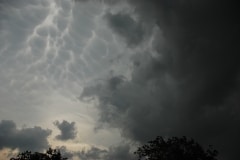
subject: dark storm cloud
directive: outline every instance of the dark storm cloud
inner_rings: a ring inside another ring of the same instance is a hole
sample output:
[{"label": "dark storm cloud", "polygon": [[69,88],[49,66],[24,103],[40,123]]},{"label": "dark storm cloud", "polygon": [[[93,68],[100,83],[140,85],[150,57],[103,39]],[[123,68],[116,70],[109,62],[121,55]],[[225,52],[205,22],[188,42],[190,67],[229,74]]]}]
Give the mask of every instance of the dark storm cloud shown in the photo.
[{"label": "dark storm cloud", "polygon": [[59,121],[54,122],[54,125],[58,127],[57,128],[62,132],[60,134],[55,137],[59,140],[64,140],[62,141],[73,139],[76,137],[77,133],[75,126],[75,122],[71,122],[71,123],[65,120],[63,120],[61,124]]},{"label": "dark storm cloud", "polygon": [[135,21],[130,15],[123,13],[113,14],[109,12],[104,17],[107,21],[112,30],[121,36],[125,38],[126,41],[129,46],[134,46],[138,44],[143,40],[144,36],[144,31],[142,25]]},{"label": "dark storm cloud", "polygon": [[15,149],[17,148],[21,151],[29,150],[34,151],[38,151],[44,149],[46,149],[49,145],[47,139],[47,138],[51,133],[51,131],[49,130],[45,130],[40,127],[26,128],[21,129],[17,129],[16,125],[13,121],[3,120],[0,123],[0,149],[7,148]]},{"label": "dark storm cloud", "polygon": [[[122,134],[126,137],[142,142],[152,139],[157,135],[170,136],[180,136],[185,135],[193,138],[205,145],[212,144],[219,150],[221,159],[240,159],[237,148],[239,148],[240,120],[239,97],[240,93],[239,77],[240,79],[239,31],[240,24],[237,19],[237,9],[235,4],[231,1],[192,1],[188,0],[182,1],[157,0],[143,1],[128,0],[128,1],[134,8],[136,13],[139,17],[140,24],[148,25],[159,29],[152,43],[153,48],[133,56],[133,62],[134,66],[131,80],[127,80],[121,81],[117,87],[111,88],[111,80],[118,77],[114,77],[101,84],[95,86],[87,87],[83,90],[82,98],[96,96],[99,100],[99,105],[101,116],[100,121],[122,129]],[[133,40],[132,35],[128,34],[130,21],[135,26],[130,17],[123,13],[117,13],[109,17],[109,26],[117,33],[124,37],[127,43],[130,43],[129,39]],[[152,57],[153,52],[158,54]],[[125,33],[120,34],[120,30]],[[135,42],[137,48],[138,41]]]}]

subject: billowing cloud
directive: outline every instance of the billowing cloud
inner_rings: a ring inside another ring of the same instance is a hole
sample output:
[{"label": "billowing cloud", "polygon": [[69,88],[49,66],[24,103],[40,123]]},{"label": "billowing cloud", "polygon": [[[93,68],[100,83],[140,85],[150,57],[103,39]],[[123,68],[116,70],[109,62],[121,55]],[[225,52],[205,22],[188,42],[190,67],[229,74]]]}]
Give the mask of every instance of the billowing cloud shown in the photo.
[{"label": "billowing cloud", "polygon": [[47,139],[50,134],[51,134],[51,130],[46,129],[46,130],[40,127],[26,128],[18,129],[13,121],[6,120],[2,120],[0,123],[0,131],[1,129],[0,138],[0,149],[7,148],[16,149],[16,148],[20,150],[21,151],[29,150],[34,151],[40,151],[49,147],[48,141]]},{"label": "billowing cloud", "polygon": [[[153,138],[158,135],[169,136],[180,136],[185,135],[193,138],[205,145],[212,144],[220,151],[220,158],[231,159],[240,159],[237,151],[238,145],[238,136],[240,132],[239,121],[240,110],[239,109],[239,80],[240,76],[239,49],[238,45],[239,41],[239,25],[236,21],[236,7],[231,2],[203,1],[199,2],[193,1],[140,1],[128,0],[129,4],[134,8],[135,13],[138,17],[138,23],[152,27],[152,32],[148,32],[151,42],[141,42],[148,46],[139,51],[140,45],[135,45],[136,54],[132,58],[133,71],[131,75],[131,79],[126,79],[119,81],[117,87],[110,88],[112,79],[119,79],[119,76],[115,76],[106,80],[105,82],[85,88],[81,97],[96,97],[99,101],[99,107],[101,115],[101,122],[109,124],[113,127],[121,128],[124,136],[131,139],[143,142]],[[110,16],[110,28],[113,28],[113,23],[124,19],[122,23],[113,29],[118,35],[123,37],[128,44],[133,35],[127,33],[132,26],[124,22],[130,19],[128,13],[120,12]],[[121,30],[125,34],[120,34]]]},{"label": "billowing cloud", "polygon": [[60,131],[61,133],[55,137],[59,140],[63,140],[63,141],[72,139],[76,138],[77,133],[76,129],[75,122],[71,122],[71,123],[65,120],[64,120],[60,123],[59,121],[55,121],[54,124]]}]

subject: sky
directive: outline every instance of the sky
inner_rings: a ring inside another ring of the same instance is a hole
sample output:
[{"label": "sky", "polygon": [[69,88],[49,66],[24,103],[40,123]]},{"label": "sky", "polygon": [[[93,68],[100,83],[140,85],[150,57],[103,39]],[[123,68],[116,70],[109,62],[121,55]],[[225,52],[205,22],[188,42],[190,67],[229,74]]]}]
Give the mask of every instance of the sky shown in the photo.
[{"label": "sky", "polygon": [[203,146],[211,145],[219,151],[219,160],[236,160],[240,159],[238,151],[240,140],[240,63],[239,32],[240,24],[237,15],[237,6],[233,1],[201,0],[123,0],[119,1],[111,0],[0,0],[0,159],[6,159],[19,152],[27,150],[42,151],[49,147],[60,148],[63,154],[74,160],[132,160],[136,159],[132,153],[136,147],[158,136],[168,137],[175,136],[186,136],[194,139]]}]

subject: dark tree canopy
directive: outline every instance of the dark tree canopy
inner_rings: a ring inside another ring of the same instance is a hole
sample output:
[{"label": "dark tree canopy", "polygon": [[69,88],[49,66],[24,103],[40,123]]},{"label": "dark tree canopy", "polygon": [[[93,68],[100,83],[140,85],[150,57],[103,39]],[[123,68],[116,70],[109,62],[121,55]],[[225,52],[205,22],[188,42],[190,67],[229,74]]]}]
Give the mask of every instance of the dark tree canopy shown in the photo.
[{"label": "dark tree canopy", "polygon": [[11,158],[10,160],[67,160],[67,158],[63,158],[59,150],[49,148],[46,152],[47,153],[41,153],[37,152],[33,153],[30,151],[26,151],[22,153],[18,154],[19,155],[15,158]]},{"label": "dark tree canopy", "polygon": [[211,146],[206,150],[205,150],[197,143],[192,139],[189,140],[185,137],[177,138],[179,137],[173,137],[166,140],[163,137],[159,136],[155,139],[156,140],[150,141],[146,144],[138,148],[136,152],[134,152],[138,157],[139,160],[143,160],[141,159],[148,160],[217,160],[217,158],[218,152],[211,147]]}]

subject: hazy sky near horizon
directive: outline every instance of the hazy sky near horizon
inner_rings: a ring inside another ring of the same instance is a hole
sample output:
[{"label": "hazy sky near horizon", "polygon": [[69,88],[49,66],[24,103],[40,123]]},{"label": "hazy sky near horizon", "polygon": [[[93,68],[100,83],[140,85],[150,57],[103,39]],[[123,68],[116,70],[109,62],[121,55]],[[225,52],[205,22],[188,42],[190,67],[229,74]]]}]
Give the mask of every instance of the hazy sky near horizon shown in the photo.
[{"label": "hazy sky near horizon", "polygon": [[240,158],[238,154],[240,126],[240,114],[239,101],[240,97],[239,28],[236,5],[229,1],[220,2],[216,1],[168,0],[124,0],[120,1],[104,0],[0,0],[0,155],[5,156],[11,155],[18,150],[42,150],[50,146],[62,148],[66,155],[71,156],[75,159],[103,159],[111,160],[134,159],[131,153],[135,145],[143,143],[154,138],[158,135],[167,136],[186,136],[194,138],[203,145],[212,144],[220,153],[220,160],[236,160]]}]

